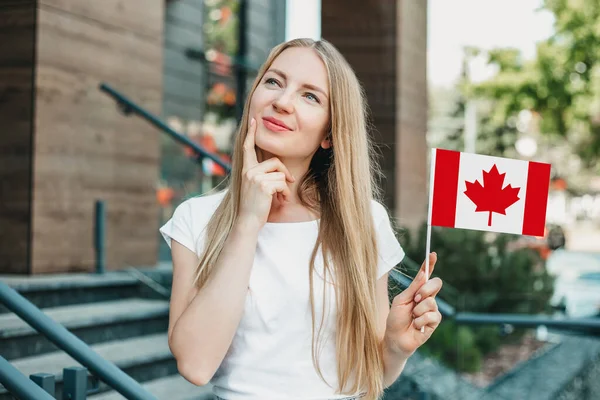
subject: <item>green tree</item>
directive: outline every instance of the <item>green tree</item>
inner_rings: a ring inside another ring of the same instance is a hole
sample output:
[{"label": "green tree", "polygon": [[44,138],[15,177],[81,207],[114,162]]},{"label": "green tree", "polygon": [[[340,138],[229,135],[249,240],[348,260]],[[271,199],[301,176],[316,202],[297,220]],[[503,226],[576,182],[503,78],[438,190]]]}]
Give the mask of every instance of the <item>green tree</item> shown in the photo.
[{"label": "green tree", "polygon": [[555,16],[555,32],[551,37],[539,43],[535,59],[527,62],[516,49],[497,49],[489,52],[489,63],[498,67],[498,72],[491,80],[472,86],[469,90],[470,95],[494,100],[496,105],[494,112],[501,120],[508,121],[524,109],[535,111],[541,118],[540,133],[552,137],[562,138],[568,141],[584,162],[586,167],[600,172],[598,157],[600,149],[600,4],[597,0],[546,0],[543,4],[542,9],[549,11]]},{"label": "green tree", "polygon": [[457,84],[457,94],[453,108],[450,114],[450,118],[454,120],[462,120],[459,126],[452,129],[449,134],[445,137],[439,145],[441,147],[447,149],[460,151],[464,149],[465,140],[465,136],[464,132],[465,128],[464,118],[466,110],[467,99],[464,92],[464,86],[470,82],[469,77],[468,63],[469,59],[469,49],[465,47],[460,79]]},{"label": "green tree", "polygon": [[[506,104],[501,100],[494,99],[489,97],[477,99],[475,106],[477,110],[477,132],[476,153],[480,154],[509,157],[515,157],[514,147],[517,137],[516,125],[513,118],[506,118]],[[473,58],[478,56],[482,51],[468,46],[463,49],[464,53],[460,77],[454,89],[454,103],[452,109],[445,118],[450,121],[455,121],[459,123],[444,128],[444,135],[436,140],[432,138],[434,146],[452,150],[463,151],[465,147],[465,114],[468,101],[474,99],[473,87],[469,71],[469,64]]]}]

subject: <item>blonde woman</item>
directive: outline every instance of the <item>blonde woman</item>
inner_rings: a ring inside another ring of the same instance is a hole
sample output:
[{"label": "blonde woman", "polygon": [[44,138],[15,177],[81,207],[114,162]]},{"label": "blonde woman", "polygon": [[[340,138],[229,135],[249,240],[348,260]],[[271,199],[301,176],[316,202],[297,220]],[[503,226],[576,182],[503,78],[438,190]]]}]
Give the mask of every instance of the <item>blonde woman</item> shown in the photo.
[{"label": "blonde woman", "polygon": [[[388,272],[402,260],[404,253],[393,233],[386,209],[377,201],[378,193],[373,183],[376,170],[367,128],[365,99],[356,75],[341,54],[329,42],[298,39],[276,46],[262,67],[250,91],[235,144],[228,187],[220,193],[193,198],[183,202],[160,230],[172,248],[173,280],[168,338],[181,375],[198,386],[211,382],[217,399],[277,400],[376,399],[399,377],[409,356],[429,338],[442,320],[434,299],[443,284],[437,277],[426,282],[424,268],[409,288],[394,298],[391,309],[388,300]],[[431,253],[431,271],[437,255]]]}]

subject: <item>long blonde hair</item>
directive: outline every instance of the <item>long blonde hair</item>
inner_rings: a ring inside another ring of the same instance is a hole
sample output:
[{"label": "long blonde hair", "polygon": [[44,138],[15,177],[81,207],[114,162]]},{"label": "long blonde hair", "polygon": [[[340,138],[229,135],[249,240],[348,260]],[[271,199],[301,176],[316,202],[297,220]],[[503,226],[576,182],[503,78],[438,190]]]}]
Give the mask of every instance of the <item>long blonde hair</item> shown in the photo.
[{"label": "long blonde hair", "polygon": [[298,187],[298,195],[302,204],[320,213],[319,234],[312,254],[309,271],[313,333],[312,359],[319,374],[324,381],[316,351],[322,339],[323,317],[315,340],[315,314],[313,276],[316,255],[320,246],[325,261],[324,278],[335,276],[337,315],[336,341],[339,393],[351,382],[346,394],[367,390],[367,399],[377,399],[383,392],[383,363],[377,328],[376,280],[377,276],[378,252],[370,202],[380,199],[380,192],[374,182],[382,175],[375,161],[375,148],[368,134],[367,107],[363,90],[352,68],[334,46],[325,40],[295,39],[279,45],[274,48],[261,68],[246,100],[243,115],[234,146],[232,168],[224,198],[206,227],[206,244],[196,272],[196,285],[201,288],[211,273],[236,220],[239,207],[243,160],[243,145],[248,127],[248,113],[250,101],[263,76],[277,56],[289,47],[304,47],[313,49],[325,64],[330,84],[330,137],[333,146],[327,150],[320,148],[312,159],[309,169]]}]

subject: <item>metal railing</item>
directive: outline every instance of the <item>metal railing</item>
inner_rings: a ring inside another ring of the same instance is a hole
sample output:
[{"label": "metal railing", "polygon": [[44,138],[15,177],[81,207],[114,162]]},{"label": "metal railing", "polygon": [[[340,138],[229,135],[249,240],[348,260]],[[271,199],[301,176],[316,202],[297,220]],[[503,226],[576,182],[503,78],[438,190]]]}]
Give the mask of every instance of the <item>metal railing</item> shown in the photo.
[{"label": "metal railing", "polygon": [[[591,317],[587,318],[553,317],[541,315],[513,314],[496,314],[464,312],[458,312],[449,304],[439,297],[436,297],[438,308],[443,317],[453,319],[458,325],[497,325],[504,326],[509,325],[527,328],[533,328],[542,326],[575,332],[596,335],[600,335],[600,318]],[[397,284],[404,288],[408,287],[413,280],[392,269],[389,275]]]},{"label": "metal railing", "polygon": [[96,273],[101,274],[105,273],[106,247],[106,208],[104,200],[97,200],[95,203],[94,228],[94,243],[96,267]]},{"label": "metal railing", "polygon": [[594,317],[582,318],[560,317],[561,318],[541,315],[511,314],[490,314],[463,312],[455,313],[453,317],[457,324],[466,325],[471,325],[496,324],[517,326],[527,328],[533,328],[542,326],[564,330],[600,335],[600,318]]},{"label": "metal railing", "polygon": [[[61,325],[49,317],[15,290],[3,282],[0,282],[0,302],[59,348],[64,351],[115,390],[130,400],[149,400],[157,398],[147,391],[136,381],[112,363],[106,360],[94,351],[84,342]],[[15,378],[14,368],[8,363],[0,363],[0,377],[4,386],[8,388],[12,384],[8,378]],[[81,382],[82,370],[73,372],[73,381]],[[24,390],[25,382],[18,377],[16,390]],[[80,386],[84,383],[75,385],[74,390],[79,394],[82,390]],[[72,400],[80,400],[85,398],[78,394],[76,398],[71,396]],[[36,399],[44,397],[31,397]],[[87,384],[86,377],[83,381]],[[32,382],[30,386],[36,384]]]},{"label": "metal railing", "polygon": [[176,141],[183,145],[190,147],[198,156],[198,161],[204,158],[208,158],[223,168],[226,172],[230,172],[231,168],[230,164],[223,160],[217,155],[207,150],[198,144],[191,140],[186,136],[179,133],[170,127],[163,121],[142,107],[135,103],[123,94],[114,89],[106,83],[101,83],[98,88],[115,99],[122,112],[126,115],[135,114],[141,117],[167,134]]},{"label": "metal railing", "polygon": [[39,386],[32,380],[30,380],[8,362],[7,360],[0,356],[0,382],[8,391],[19,399],[24,400],[54,400],[54,397]]}]

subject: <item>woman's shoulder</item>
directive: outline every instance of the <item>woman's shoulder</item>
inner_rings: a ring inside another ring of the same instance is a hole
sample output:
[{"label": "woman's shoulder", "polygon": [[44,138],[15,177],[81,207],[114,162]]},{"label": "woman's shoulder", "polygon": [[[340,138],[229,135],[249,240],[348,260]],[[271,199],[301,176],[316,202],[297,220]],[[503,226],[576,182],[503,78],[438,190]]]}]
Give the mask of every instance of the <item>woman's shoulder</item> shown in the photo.
[{"label": "woman's shoulder", "polygon": [[196,221],[204,216],[209,219],[223,199],[226,193],[226,190],[223,191],[191,197],[179,204],[174,213],[184,215]]},{"label": "woman's shoulder", "polygon": [[186,200],[181,204],[187,203],[187,206],[193,208],[205,207],[209,207],[213,206],[216,208],[224,198],[227,191],[227,189],[217,192],[212,192],[208,194],[204,194],[199,196],[195,196]]},{"label": "woman's shoulder", "polygon": [[373,199],[371,201],[371,208],[374,221],[377,224],[381,222],[383,220],[389,218],[388,211],[385,205],[380,202],[379,200]]}]

